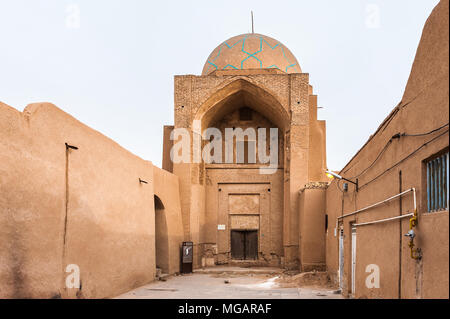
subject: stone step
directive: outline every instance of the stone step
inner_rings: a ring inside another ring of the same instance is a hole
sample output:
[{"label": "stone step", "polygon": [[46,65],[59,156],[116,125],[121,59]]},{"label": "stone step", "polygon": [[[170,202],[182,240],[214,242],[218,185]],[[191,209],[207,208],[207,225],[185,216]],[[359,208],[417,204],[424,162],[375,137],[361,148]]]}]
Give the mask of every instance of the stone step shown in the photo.
[{"label": "stone step", "polygon": [[196,269],[194,269],[194,273],[203,274],[269,274],[274,275],[283,273],[284,269],[273,267],[247,267],[225,266],[215,266],[213,267],[207,267]]}]

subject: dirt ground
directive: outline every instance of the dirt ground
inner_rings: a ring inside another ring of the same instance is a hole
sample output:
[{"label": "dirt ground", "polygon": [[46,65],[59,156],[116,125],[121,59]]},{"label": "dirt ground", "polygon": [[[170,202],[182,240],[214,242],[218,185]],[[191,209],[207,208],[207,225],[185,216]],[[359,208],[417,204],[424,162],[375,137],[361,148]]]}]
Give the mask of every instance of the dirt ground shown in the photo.
[{"label": "dirt ground", "polygon": [[222,277],[239,277],[245,274],[251,276],[259,273],[260,277],[272,278],[274,275],[278,275],[275,281],[279,287],[286,288],[317,288],[321,289],[324,288],[337,290],[339,288],[331,282],[329,275],[325,272],[314,271],[301,273],[297,271],[287,271],[276,268],[262,267],[257,268],[241,267],[235,270],[233,266],[233,269],[221,271],[218,269],[212,272],[204,271],[201,273],[210,273],[215,277],[221,278]]},{"label": "dirt ground", "polygon": [[276,281],[281,287],[286,288],[290,288],[294,287],[299,288],[317,288],[338,289],[331,281],[327,273],[325,272],[316,272],[314,271],[312,272],[297,273],[291,274],[287,273],[283,273]]},{"label": "dirt ground", "polygon": [[133,290],[116,297],[122,299],[208,299],[227,299],[231,298],[256,299],[338,299],[343,298],[339,291],[331,286],[325,273],[316,272],[297,274],[299,273],[285,272],[280,269],[270,268],[213,267],[197,270],[191,274],[175,275],[164,278]]}]

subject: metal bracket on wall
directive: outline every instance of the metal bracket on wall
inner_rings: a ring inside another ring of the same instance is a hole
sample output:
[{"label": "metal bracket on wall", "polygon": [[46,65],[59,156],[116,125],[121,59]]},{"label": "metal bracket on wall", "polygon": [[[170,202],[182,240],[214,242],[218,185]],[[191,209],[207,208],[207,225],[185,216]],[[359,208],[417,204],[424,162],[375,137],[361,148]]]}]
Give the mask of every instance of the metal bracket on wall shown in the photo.
[{"label": "metal bracket on wall", "polygon": [[66,149],[71,149],[78,150],[78,147],[71,145],[70,145],[67,143],[65,143]]}]

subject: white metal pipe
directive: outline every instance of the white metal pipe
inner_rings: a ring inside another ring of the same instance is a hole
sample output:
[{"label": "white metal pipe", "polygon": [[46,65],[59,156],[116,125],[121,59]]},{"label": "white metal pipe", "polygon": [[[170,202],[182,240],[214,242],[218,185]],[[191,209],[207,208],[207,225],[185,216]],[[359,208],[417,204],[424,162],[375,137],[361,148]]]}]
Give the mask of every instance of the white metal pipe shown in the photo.
[{"label": "white metal pipe", "polygon": [[410,213],[408,214],[402,215],[389,218],[378,220],[367,222],[355,224],[352,225],[356,227],[359,226],[368,225],[373,224],[380,223],[393,220],[400,219],[402,218],[414,216],[414,213]]},{"label": "white metal pipe", "polygon": [[[335,238],[336,236],[336,231],[338,227],[339,219],[341,219],[348,216],[354,215],[358,213],[376,206],[386,202],[400,196],[412,191],[413,193],[414,213],[408,214],[406,215],[396,216],[392,218],[387,218],[389,219],[378,221],[383,222],[389,220],[407,217],[413,216],[417,214],[416,188],[411,188],[407,190],[405,190],[405,191],[393,196],[389,198],[371,205],[353,212],[351,213],[340,216],[336,219]],[[355,224],[355,226],[359,226],[371,223],[373,223],[374,222],[369,222],[367,223]]]},{"label": "white metal pipe", "polygon": [[338,217],[339,220],[348,216],[354,215],[361,212],[369,209],[384,203],[389,201],[393,199],[403,195],[409,192],[413,191],[414,193],[414,209],[416,209],[415,190],[416,189],[412,188],[398,194],[388,198],[384,200],[368,206],[361,209],[355,211],[351,213],[343,215]]}]

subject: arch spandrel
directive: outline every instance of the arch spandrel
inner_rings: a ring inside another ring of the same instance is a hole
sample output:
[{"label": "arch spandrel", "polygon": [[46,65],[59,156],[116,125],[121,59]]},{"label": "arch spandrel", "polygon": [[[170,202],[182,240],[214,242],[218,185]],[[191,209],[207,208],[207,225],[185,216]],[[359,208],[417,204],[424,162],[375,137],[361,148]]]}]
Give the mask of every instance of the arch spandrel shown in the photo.
[{"label": "arch spandrel", "polygon": [[281,103],[270,93],[265,89],[260,86],[250,82],[248,80],[240,78],[241,79],[235,79],[231,82],[218,89],[204,101],[195,114],[193,120],[200,120],[202,124],[202,128],[205,128],[216,120],[222,117],[226,114],[242,107],[242,102],[245,101],[246,106],[250,107],[272,121],[275,125],[283,131],[289,130],[290,118],[288,113]]}]

